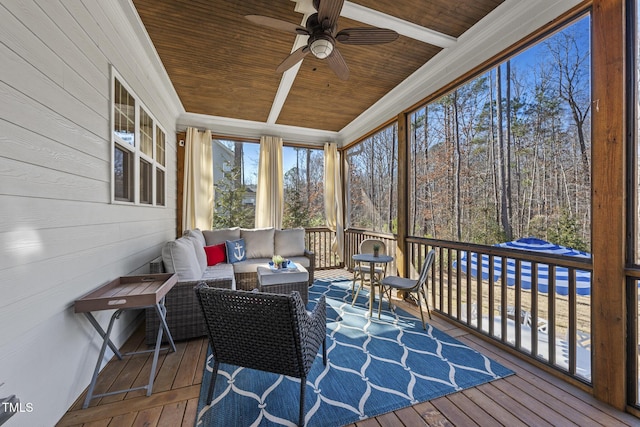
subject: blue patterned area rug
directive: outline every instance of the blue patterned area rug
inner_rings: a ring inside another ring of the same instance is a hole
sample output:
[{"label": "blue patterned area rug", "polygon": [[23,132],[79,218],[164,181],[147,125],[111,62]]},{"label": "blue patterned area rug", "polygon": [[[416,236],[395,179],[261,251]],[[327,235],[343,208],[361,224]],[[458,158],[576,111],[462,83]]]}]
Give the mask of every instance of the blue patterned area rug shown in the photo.
[{"label": "blue patterned area rug", "polygon": [[[309,293],[310,307],[321,294],[327,295],[327,366],[323,365],[320,351],[307,379],[305,410],[305,422],[307,426],[341,426],[439,397],[510,375],[511,371],[428,324],[425,332],[420,320],[398,309],[393,314],[385,300],[380,321],[375,310],[372,318],[368,318],[368,294],[363,291],[352,308],[351,301],[351,281],[345,280],[331,282],[316,280]],[[297,424],[299,407],[299,379],[229,365],[221,364],[211,406],[206,406],[207,389],[212,376],[213,356],[209,353],[202,383],[195,425],[204,427],[225,426],[293,426]]]}]

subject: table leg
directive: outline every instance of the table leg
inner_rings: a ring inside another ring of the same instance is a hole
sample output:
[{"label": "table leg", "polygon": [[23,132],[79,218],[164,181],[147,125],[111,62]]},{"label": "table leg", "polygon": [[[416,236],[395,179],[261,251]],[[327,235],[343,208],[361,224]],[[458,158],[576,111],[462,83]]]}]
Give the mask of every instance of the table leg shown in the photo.
[{"label": "table leg", "polygon": [[[101,336],[104,341],[106,334],[102,328],[93,315],[89,312],[84,312],[85,315],[96,330]],[[122,355],[119,351],[119,349],[114,345],[110,339],[107,339],[108,345],[118,358],[120,360],[122,360]]]},{"label": "table leg", "polygon": [[173,352],[175,352],[176,348],[172,336],[166,323],[166,309],[164,305],[164,298],[160,303],[155,305],[155,309],[160,321],[152,365],[149,378],[149,382],[147,386],[147,396],[151,396],[152,392],[155,374],[160,351],[161,347],[163,332],[166,333],[169,343]]},{"label": "table leg", "polygon": [[[93,396],[93,392],[96,384],[97,379],[100,369],[102,360],[104,356],[106,349],[108,344],[113,350],[114,345],[111,342],[109,337],[112,331],[115,320],[119,317],[123,310],[117,310],[112,316],[106,333],[103,336],[103,342],[89,388],[83,405],[83,409],[87,408]],[[102,329],[97,323],[94,318],[95,325],[99,328],[98,332],[102,331]],[[121,354],[116,350],[117,354]]]},{"label": "table leg", "polygon": [[370,262],[370,295],[369,317],[371,318],[372,314],[372,311],[375,300],[375,264],[374,262]]}]

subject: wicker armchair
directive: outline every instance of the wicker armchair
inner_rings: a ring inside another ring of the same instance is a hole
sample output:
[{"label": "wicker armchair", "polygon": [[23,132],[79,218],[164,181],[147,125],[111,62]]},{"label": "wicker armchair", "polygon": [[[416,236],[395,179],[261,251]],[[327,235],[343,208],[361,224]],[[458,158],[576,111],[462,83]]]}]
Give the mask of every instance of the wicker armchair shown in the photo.
[{"label": "wicker armchair", "polygon": [[287,295],[210,288],[204,283],[197,286],[195,290],[207,324],[209,340],[214,360],[213,375],[208,391],[207,404],[211,404],[218,370],[219,363],[223,363],[295,377],[301,379],[299,425],[304,425],[304,407],[306,378],[316,357],[321,343],[323,348],[323,362],[326,366],[326,302],[323,295],[311,313],[307,313],[298,291]]}]

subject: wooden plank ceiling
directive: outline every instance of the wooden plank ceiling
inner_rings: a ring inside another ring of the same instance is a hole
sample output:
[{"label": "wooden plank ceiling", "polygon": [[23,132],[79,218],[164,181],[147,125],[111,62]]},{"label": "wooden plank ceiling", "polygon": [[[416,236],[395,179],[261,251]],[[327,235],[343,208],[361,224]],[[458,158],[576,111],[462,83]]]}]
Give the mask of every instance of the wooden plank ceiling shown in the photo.
[{"label": "wooden plank ceiling", "polygon": [[[295,11],[296,1],[290,0],[132,0],[187,112],[261,122],[267,122],[282,76],[274,70],[291,51],[296,35],[255,25],[243,17],[250,14],[264,15],[300,25],[304,15]],[[275,123],[314,129],[339,131],[439,52],[442,48],[401,35],[397,41],[385,45],[361,46],[337,44],[349,68],[351,77],[346,81],[339,80],[323,61],[309,55],[303,61]],[[505,0],[492,0],[357,0],[353,3],[457,38]],[[369,26],[342,16],[338,21],[338,29]]]}]

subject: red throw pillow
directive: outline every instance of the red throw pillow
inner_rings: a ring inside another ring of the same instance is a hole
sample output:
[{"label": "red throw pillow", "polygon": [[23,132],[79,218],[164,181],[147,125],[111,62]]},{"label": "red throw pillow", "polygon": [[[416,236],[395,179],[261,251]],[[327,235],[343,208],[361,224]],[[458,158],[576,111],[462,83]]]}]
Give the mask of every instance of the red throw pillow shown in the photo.
[{"label": "red throw pillow", "polygon": [[211,246],[205,246],[204,248],[207,258],[207,265],[212,266],[222,262],[226,262],[226,247],[225,243]]}]

